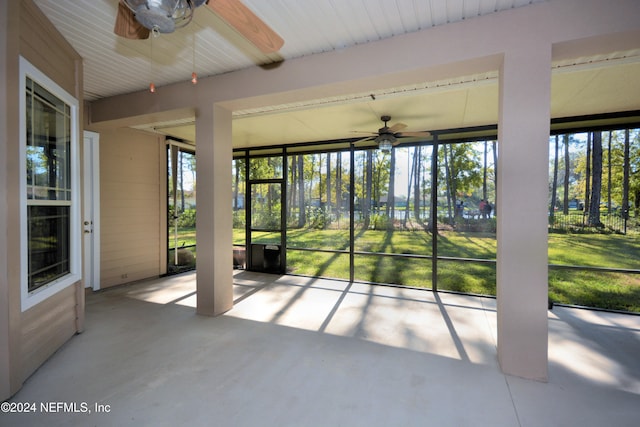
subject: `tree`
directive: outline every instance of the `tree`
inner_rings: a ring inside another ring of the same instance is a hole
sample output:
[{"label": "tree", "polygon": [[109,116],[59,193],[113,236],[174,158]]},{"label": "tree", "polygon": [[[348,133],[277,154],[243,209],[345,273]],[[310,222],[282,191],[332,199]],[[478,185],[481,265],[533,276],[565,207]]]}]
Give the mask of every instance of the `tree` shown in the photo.
[{"label": "tree", "polygon": [[449,217],[452,218],[452,206],[455,206],[458,194],[470,194],[482,186],[482,165],[479,151],[474,149],[474,143],[459,143],[444,145],[439,152],[439,159],[441,164],[444,163],[444,175],[447,191],[447,200],[449,211]]},{"label": "tree", "polygon": [[[623,210],[625,206],[629,209],[635,206],[640,206],[640,174],[637,173],[640,171],[640,129],[622,129],[624,130],[614,131],[612,137],[611,160],[611,179],[610,186],[612,190],[612,210],[616,210],[617,203]],[[627,200],[625,205],[623,198],[626,193]]]},{"label": "tree", "polygon": [[379,213],[380,209],[379,203],[384,195],[387,193],[388,177],[390,169],[389,164],[389,154],[381,152],[380,150],[375,150],[373,169],[373,178],[372,199],[375,203],[375,211]]}]

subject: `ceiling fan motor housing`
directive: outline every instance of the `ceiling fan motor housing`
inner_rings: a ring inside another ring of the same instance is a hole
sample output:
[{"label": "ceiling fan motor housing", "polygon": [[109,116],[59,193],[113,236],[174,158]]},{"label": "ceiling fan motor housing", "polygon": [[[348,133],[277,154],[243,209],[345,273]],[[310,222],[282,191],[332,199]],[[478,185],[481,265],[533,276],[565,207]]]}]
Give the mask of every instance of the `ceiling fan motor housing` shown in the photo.
[{"label": "ceiling fan motor housing", "polygon": [[134,12],[136,20],[142,25],[150,30],[162,33],[170,33],[174,32],[176,28],[186,25],[191,20],[194,8],[205,3],[201,0],[125,0],[125,4]]},{"label": "ceiling fan motor housing", "polygon": [[162,11],[155,8],[148,8],[142,4],[134,11],[136,20],[145,27],[151,30],[156,30],[162,33],[172,33],[175,29],[175,24],[172,18],[165,15]]}]

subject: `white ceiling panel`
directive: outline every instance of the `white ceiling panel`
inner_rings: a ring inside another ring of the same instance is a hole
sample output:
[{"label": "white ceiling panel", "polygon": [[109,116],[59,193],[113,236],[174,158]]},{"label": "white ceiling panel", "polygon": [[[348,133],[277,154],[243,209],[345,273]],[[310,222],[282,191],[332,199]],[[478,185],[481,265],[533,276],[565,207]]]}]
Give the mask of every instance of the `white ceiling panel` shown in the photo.
[{"label": "white ceiling panel", "polygon": [[[195,39],[196,69],[200,76],[209,76],[270,62],[278,58],[263,54],[232,30],[219,18],[204,6],[195,11],[194,22],[174,33],[150,40],[126,40],[113,35],[118,0],[34,0],[40,8],[85,60],[84,69],[87,101],[146,88],[152,76],[158,86],[188,80],[193,66],[193,44]],[[539,2],[544,0],[272,0],[243,0],[247,6],[284,38],[285,43],[279,53],[284,60],[347,47],[494,12]]]},{"label": "white ceiling panel", "polygon": [[[118,0],[33,0],[84,59],[85,100],[92,100],[146,89],[152,79],[157,86],[189,80],[194,67],[200,77],[211,76],[283,59],[291,59],[365,43],[436,26],[537,3],[545,0],[244,0],[244,4],[276,31],[286,42],[278,54],[265,55],[230,28],[223,20],[205,7],[196,10],[193,22],[174,33],[147,40],[126,40],[113,35]],[[354,94],[338,99],[309,100],[303,104],[270,106],[259,111],[234,111],[233,140],[236,147],[326,140],[353,137],[356,130],[373,132],[382,125],[380,115],[392,115],[392,123],[404,122],[411,131],[471,126],[497,122],[497,75],[467,76],[453,81],[425,82],[421,87],[384,89],[372,100],[368,94]],[[625,108],[637,108],[640,95],[640,52],[615,52],[612,57],[580,58],[556,64],[553,79],[552,114],[557,117],[590,112],[595,104],[602,111],[619,111]],[[189,140],[195,139],[192,121],[182,119],[175,123],[151,123],[143,128]]]}]

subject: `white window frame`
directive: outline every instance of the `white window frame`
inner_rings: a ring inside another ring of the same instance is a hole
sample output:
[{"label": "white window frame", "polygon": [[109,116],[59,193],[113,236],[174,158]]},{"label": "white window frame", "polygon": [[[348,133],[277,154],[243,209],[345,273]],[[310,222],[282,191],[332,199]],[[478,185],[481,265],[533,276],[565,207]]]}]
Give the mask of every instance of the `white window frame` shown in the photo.
[{"label": "white window frame", "polygon": [[[79,105],[78,100],[71,95],[24,58],[20,57],[19,64],[20,86],[20,99],[19,103],[20,113],[20,218],[21,300],[21,308],[23,312],[45,300],[82,279],[81,239],[80,184],[79,140],[78,117]],[[69,273],[30,292],[28,290],[28,243],[26,153],[27,149],[26,120],[26,81],[28,77],[60,99],[70,107],[70,167],[71,191],[69,252]]]}]

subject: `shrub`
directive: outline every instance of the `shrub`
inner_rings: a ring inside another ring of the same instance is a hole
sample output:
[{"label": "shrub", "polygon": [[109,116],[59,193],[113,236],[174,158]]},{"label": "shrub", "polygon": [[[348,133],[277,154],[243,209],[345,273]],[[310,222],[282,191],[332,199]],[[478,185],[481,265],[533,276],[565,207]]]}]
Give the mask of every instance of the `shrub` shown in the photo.
[{"label": "shrub", "polygon": [[192,228],[196,227],[196,209],[187,209],[179,215],[178,222],[178,228]]},{"label": "shrub", "polygon": [[307,207],[307,219],[308,227],[314,229],[326,229],[331,223],[331,216],[324,207]]},{"label": "shrub", "polygon": [[246,224],[246,212],[243,208],[242,210],[237,210],[233,211],[233,228],[244,228]]}]

